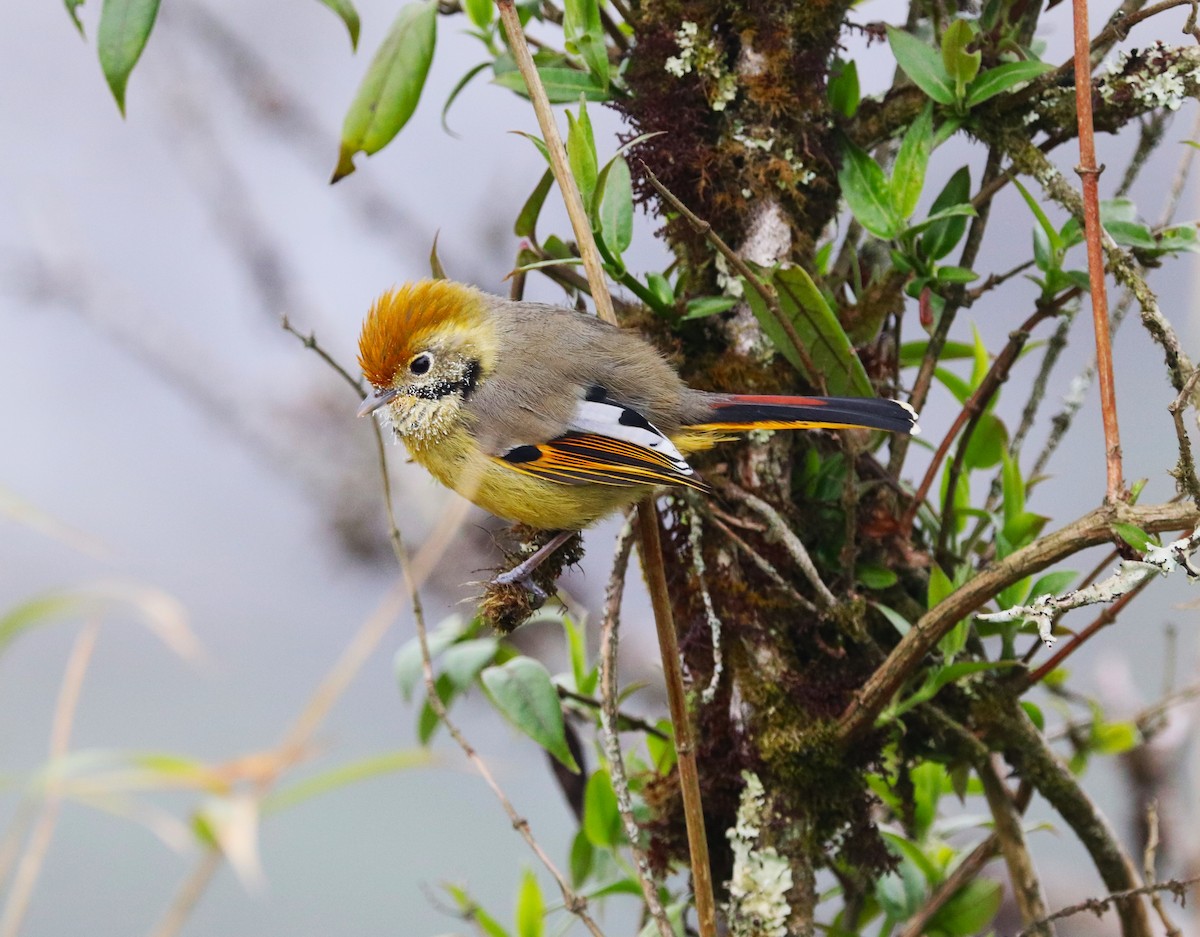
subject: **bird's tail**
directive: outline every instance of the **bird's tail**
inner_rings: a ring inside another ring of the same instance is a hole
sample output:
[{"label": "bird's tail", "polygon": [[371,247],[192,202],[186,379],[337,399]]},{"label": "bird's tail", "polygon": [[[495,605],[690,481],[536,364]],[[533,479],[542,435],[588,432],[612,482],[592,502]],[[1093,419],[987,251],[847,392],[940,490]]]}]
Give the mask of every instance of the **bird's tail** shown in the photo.
[{"label": "bird's tail", "polygon": [[710,432],[744,432],[754,429],[830,429],[865,428],[916,435],[919,431],[916,413],[907,403],[880,398],[812,397],[734,395],[721,395],[710,404],[710,419],[701,419],[684,427],[687,431]]}]

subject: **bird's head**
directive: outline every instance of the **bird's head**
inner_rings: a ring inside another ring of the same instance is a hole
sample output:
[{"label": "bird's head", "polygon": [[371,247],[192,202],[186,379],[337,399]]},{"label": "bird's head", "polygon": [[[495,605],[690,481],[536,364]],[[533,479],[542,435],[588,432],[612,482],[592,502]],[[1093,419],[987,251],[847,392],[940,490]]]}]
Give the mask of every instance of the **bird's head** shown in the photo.
[{"label": "bird's head", "polygon": [[363,416],[383,409],[398,434],[415,438],[437,436],[449,431],[461,416],[461,406],[494,367],[495,339],[487,314],[487,297],[475,289],[446,280],[409,283],[384,293],[373,304],[364,323],[359,341],[359,363],[374,392],[365,401],[358,415]]}]

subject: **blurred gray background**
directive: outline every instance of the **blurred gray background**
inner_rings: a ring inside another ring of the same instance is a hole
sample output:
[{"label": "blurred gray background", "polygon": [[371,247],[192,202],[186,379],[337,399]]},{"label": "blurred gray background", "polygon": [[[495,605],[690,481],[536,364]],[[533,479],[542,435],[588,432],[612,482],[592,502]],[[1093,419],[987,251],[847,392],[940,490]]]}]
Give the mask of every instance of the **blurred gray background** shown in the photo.
[{"label": "blurred gray background", "polygon": [[[351,368],[360,318],[381,289],[426,273],[433,236],[450,275],[501,292],[516,249],[510,222],[545,166],[532,146],[509,130],[537,131],[530,110],[511,94],[476,80],[448,115],[458,139],[439,128],[439,109],[460,75],[485,56],[459,20],[440,20],[438,50],[418,114],[393,145],[330,188],[342,113],[397,7],[361,0],[362,45],[352,57],[344,27],[318,2],[168,2],[128,89],[128,120],[121,120],[95,60],[96,0],[84,9],[85,43],[57,2],[8,8],[0,32],[0,539],[0,615],[34,597],[117,582],[164,591],[179,603],[207,656],[198,666],[178,660],[122,605],[107,613],[74,728],[72,748],[179,753],[215,763],[274,746],[343,647],[393,584],[369,427],[354,419],[355,397],[327,367],[278,326],[281,313]],[[441,735],[435,765],[371,780],[264,819],[261,844],[265,883],[249,891],[224,869],[186,927],[186,934],[431,934],[466,930],[429,898],[442,880],[460,882],[500,919],[508,920],[521,864],[533,864],[490,794]],[[128,820],[67,802],[22,932],[29,935],[145,933],[157,920],[192,863]],[[1169,663],[1177,687],[1195,680],[1195,610],[1177,607],[1190,596],[1181,578],[1157,586],[1071,663],[1082,684],[1131,709],[1160,695]],[[0,822],[10,822],[24,781],[44,763],[58,686],[82,617],[74,615],[23,636],[0,657]],[[317,756],[297,773],[412,745],[415,710],[397,696],[390,656],[413,631],[404,614],[318,734]],[[1144,500],[1170,497],[1174,442],[1160,355],[1132,317],[1115,341],[1127,478],[1151,477]],[[459,705],[469,733],[553,857],[564,861],[574,823],[538,752],[474,699]],[[1102,436],[1093,392],[1030,507],[1065,523],[1103,498]],[[492,521],[474,511],[425,590],[431,625],[456,612],[496,557]],[[437,524],[453,497],[395,457],[401,527],[414,546]],[[1055,906],[1101,890],[1065,834],[1034,837]],[[974,325],[993,346],[1028,313],[1035,289],[1014,285],[961,315],[953,337],[968,341]],[[1010,191],[998,201],[982,256],[999,272],[1028,254],[1032,217]],[[650,680],[641,705],[656,706],[657,650],[637,594],[627,607],[624,678]],[[1135,194],[1146,218],[1155,219],[1196,110],[1186,106]],[[1185,259],[1154,274],[1163,307],[1194,352],[1194,264]],[[595,613],[606,575],[612,525],[590,534],[591,556],[567,587]],[[1127,791],[1113,763],[1096,763],[1088,778],[1118,827],[1130,825]],[[1048,394],[1048,415],[1089,357],[1086,312]],[[640,218],[634,269],[660,271],[666,262],[653,219]],[[1039,356],[1031,354],[1015,371],[999,411],[1014,424]],[[868,94],[891,83],[889,55],[877,46],[858,62]],[[558,628],[538,624],[525,639],[554,669],[563,666]],[[934,156],[926,203],[969,152],[956,142]],[[1098,138],[1111,192],[1135,139]],[[948,394],[937,391],[921,423],[936,442],[955,414]],[[1050,62],[1069,56],[1070,30],[1062,6],[1050,18]],[[611,151],[620,124],[613,112],[593,107],[600,151]],[[864,3],[860,21],[902,18],[899,3]],[[1130,37],[1131,46],[1177,33],[1156,21]],[[607,917],[613,934],[634,931],[618,902]],[[551,198],[539,231],[567,230]],[[919,478],[927,453],[914,449],[907,475]],[[1179,217],[1193,217],[1195,186],[1189,186]],[[1077,154],[1067,146],[1055,158],[1068,170]],[[162,800],[182,815],[193,797]],[[1181,629],[1174,646],[1163,637],[1168,620]],[[1041,430],[1026,444],[1027,462],[1045,437]],[[531,277],[531,297],[556,295]],[[1183,784],[1188,816],[1195,817],[1195,794]]]}]

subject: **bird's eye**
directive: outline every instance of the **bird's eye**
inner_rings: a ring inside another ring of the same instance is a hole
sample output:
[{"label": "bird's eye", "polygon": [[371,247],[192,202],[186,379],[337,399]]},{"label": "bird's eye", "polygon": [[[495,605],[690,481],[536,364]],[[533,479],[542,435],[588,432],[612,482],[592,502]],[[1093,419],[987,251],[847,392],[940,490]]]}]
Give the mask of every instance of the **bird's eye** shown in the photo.
[{"label": "bird's eye", "polygon": [[412,374],[420,376],[426,374],[430,369],[432,362],[432,356],[427,353],[423,353],[414,357],[409,364],[409,369]]}]

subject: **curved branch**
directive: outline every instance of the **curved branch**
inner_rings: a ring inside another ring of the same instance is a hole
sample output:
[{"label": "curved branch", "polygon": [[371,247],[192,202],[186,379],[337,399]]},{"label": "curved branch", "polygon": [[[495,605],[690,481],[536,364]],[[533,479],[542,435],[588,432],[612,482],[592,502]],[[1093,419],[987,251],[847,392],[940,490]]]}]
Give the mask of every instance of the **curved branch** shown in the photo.
[{"label": "curved branch", "polygon": [[1058,531],[1041,538],[980,572],[918,620],[859,691],[839,719],[837,734],[843,745],[855,739],[868,729],[908,678],[917,670],[925,656],[960,620],[986,604],[998,591],[1083,549],[1110,541],[1112,522],[1132,523],[1149,532],[1177,530],[1200,522],[1200,511],[1192,504],[1174,503],[1136,507],[1118,503],[1099,507]]}]

